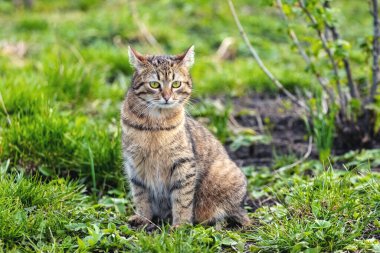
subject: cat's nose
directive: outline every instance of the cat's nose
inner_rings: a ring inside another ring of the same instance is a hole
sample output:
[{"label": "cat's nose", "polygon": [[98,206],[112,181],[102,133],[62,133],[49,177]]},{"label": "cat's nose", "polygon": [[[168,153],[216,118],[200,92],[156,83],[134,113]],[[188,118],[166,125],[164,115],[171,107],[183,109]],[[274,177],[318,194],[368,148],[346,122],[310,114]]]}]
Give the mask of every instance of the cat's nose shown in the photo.
[{"label": "cat's nose", "polygon": [[166,102],[167,103],[171,96],[169,93],[165,93],[164,92],[163,97]]}]

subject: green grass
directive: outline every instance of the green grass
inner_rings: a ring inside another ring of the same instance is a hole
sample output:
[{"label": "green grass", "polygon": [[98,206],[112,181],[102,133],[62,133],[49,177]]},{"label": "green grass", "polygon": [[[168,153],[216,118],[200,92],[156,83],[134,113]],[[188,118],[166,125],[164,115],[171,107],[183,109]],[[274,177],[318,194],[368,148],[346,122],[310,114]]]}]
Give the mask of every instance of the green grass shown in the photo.
[{"label": "green grass", "polygon": [[[128,197],[122,192],[112,190],[98,202],[87,195],[82,186],[62,178],[46,182],[36,177],[27,176],[9,167],[9,163],[1,165],[0,190],[0,246],[7,252],[14,250],[61,252],[66,250],[81,252],[102,250],[108,252],[119,250],[138,252],[198,252],[243,251],[248,249],[252,252],[290,251],[295,252],[329,252],[339,250],[377,250],[380,246],[379,240],[373,239],[380,235],[379,225],[380,175],[366,171],[346,171],[323,170],[317,162],[313,162],[317,169],[313,169],[310,163],[285,172],[273,173],[265,169],[260,171],[245,168],[245,172],[248,178],[250,187],[249,192],[254,199],[272,199],[274,204],[264,204],[258,209],[250,213],[254,226],[247,230],[216,230],[212,227],[194,226],[185,226],[173,231],[166,225],[158,227],[155,232],[149,234],[141,230],[130,229],[126,224],[126,218],[133,211]],[[310,170],[316,175],[310,177]]]},{"label": "green grass", "polygon": [[[258,219],[258,226],[250,237],[261,248],[270,251],[287,251],[298,252],[312,249],[318,252],[331,252],[344,249],[349,250],[354,249],[358,250],[366,246],[359,246],[366,240],[379,234],[378,228],[369,231],[370,224],[378,224],[379,212],[378,200],[380,196],[379,187],[379,175],[370,173],[361,175],[351,172],[338,172],[329,170],[319,175],[312,180],[303,180],[297,177],[289,180],[288,186],[280,189],[271,189],[279,202],[275,207],[262,207],[254,213],[254,217]],[[368,243],[367,247],[372,246]]]},{"label": "green grass", "polygon": [[[205,228],[201,226],[196,228],[186,227],[172,232],[168,226],[158,227],[158,232],[151,234],[141,231],[132,230],[125,225],[126,221],[125,211],[129,202],[121,198],[109,197],[103,198],[98,204],[90,199],[85,193],[84,187],[63,178],[46,182],[36,177],[29,177],[14,170],[10,171],[9,163],[1,165],[0,184],[0,251],[9,252],[18,248],[27,251],[52,252],[75,251],[82,252],[98,250],[104,250],[111,252],[116,249],[137,252],[187,252],[198,251],[213,252],[223,245],[229,246],[234,238],[241,238],[234,232],[218,232],[213,228]],[[116,205],[121,205],[121,209],[117,209]],[[132,211],[129,207],[128,214]]]},{"label": "green grass", "polygon": [[[262,207],[249,213],[255,225],[248,230],[190,226],[173,231],[165,223],[152,233],[131,229],[126,224],[127,217],[134,212],[121,168],[119,112],[121,103],[133,71],[128,61],[127,45],[131,45],[144,53],[156,53],[157,49],[144,42],[138,27],[132,18],[129,5],[122,0],[99,1],[80,0],[58,1],[36,0],[33,10],[17,9],[8,1],[0,1],[0,38],[0,149],[0,252],[124,252],[257,252],[291,251],[295,252],[360,251],[379,250],[379,177],[371,168],[380,164],[378,150],[354,152],[330,159],[334,167],[345,161],[349,171],[326,169],[320,162],[308,160],[290,170],[274,171],[295,161],[295,156],[279,157],[272,168],[244,168],[249,182],[249,196],[255,201],[262,201]],[[166,53],[180,53],[194,43],[196,50],[196,62],[192,70],[195,88],[194,96],[199,102],[188,107],[191,113],[208,124],[210,129],[222,142],[233,142],[233,149],[270,139],[266,136],[257,136],[250,132],[238,134],[229,125],[229,117],[233,108],[227,103],[220,106],[206,98],[221,95],[228,99],[256,92],[276,94],[277,90],[251,58],[238,33],[226,3],[215,1],[144,1],[135,1],[139,16]],[[285,85],[290,90],[316,89],[316,82],[305,70],[302,60],[291,46],[285,32],[285,27],[276,11],[261,1],[238,0],[235,4],[245,28],[264,61]],[[342,8],[341,26],[343,35],[352,41],[352,57],[354,65],[362,66],[366,59],[359,49],[361,40],[372,33],[368,28],[371,21],[364,4],[339,0],[333,2]],[[220,44],[227,37],[234,37],[235,42],[232,47],[235,56],[230,60],[217,59],[216,52]],[[365,77],[368,69],[364,67],[355,70],[358,77]],[[307,34],[307,28],[303,24],[293,27],[301,34]],[[5,50],[4,45],[10,46],[12,50]]]}]

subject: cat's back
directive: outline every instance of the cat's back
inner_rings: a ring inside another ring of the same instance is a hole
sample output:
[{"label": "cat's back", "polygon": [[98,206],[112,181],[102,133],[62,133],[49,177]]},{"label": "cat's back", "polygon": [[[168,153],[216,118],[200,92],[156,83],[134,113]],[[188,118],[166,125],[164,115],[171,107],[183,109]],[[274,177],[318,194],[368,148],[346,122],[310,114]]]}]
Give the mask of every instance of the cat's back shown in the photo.
[{"label": "cat's back", "polygon": [[224,148],[220,142],[216,139],[210,131],[199,122],[194,119],[190,117],[186,117],[185,125],[188,138],[191,143],[193,148],[193,152],[196,159],[202,162],[210,163],[214,159],[229,159],[227,154]]}]

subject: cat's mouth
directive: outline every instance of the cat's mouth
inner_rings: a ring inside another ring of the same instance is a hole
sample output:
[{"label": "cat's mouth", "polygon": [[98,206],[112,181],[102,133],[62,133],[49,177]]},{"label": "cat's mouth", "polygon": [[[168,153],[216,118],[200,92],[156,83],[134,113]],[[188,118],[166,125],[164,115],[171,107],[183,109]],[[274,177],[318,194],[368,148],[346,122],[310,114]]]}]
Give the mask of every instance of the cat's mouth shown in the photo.
[{"label": "cat's mouth", "polygon": [[166,109],[176,107],[178,105],[177,101],[171,101],[173,102],[164,103],[160,102],[162,103],[157,103],[157,107]]}]

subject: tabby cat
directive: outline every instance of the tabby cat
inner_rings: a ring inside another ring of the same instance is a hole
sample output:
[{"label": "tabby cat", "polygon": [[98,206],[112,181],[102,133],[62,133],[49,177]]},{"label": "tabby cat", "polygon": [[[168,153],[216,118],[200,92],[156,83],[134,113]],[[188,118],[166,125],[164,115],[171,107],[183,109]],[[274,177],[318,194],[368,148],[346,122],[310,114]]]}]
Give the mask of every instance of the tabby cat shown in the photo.
[{"label": "tabby cat", "polygon": [[192,46],[185,53],[174,56],[145,56],[140,54],[133,49],[129,47],[129,59],[135,70],[131,85],[126,94],[121,111],[122,137],[122,145],[125,170],[129,180],[135,208],[135,214],[129,218],[129,224],[136,226],[143,226],[148,224],[153,218],[170,219],[174,227],[184,223],[197,223],[212,224],[223,219],[227,219],[235,224],[245,226],[249,224],[249,219],[243,206],[246,194],[246,179],[243,173],[229,157],[220,142],[204,127],[199,123],[186,115],[184,106],[189,99],[192,91],[192,81],[189,71],[194,62],[194,47]]}]

